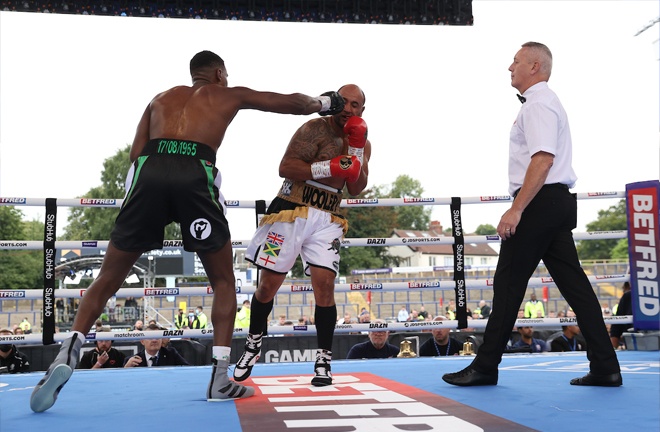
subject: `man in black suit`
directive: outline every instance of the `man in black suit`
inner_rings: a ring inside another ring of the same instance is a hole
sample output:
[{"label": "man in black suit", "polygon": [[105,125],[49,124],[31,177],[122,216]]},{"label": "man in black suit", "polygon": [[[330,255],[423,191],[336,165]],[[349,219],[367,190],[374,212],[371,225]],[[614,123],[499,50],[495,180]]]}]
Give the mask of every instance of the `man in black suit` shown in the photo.
[{"label": "man in black suit", "polygon": [[[167,366],[179,366],[190,365],[173,346],[169,345],[163,348],[162,339],[144,339],[140,341],[145,348],[135,355],[128,358],[124,364],[124,368],[131,367],[144,367]],[[147,330],[162,330],[158,325],[149,325]]]}]

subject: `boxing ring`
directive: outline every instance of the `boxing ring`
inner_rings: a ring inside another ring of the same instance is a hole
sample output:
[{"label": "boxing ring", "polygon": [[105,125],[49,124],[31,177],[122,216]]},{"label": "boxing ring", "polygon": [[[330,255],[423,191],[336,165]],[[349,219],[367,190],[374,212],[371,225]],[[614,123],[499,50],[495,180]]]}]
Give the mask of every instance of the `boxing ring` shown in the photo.
[{"label": "boxing ring", "polygon": [[[462,369],[472,360],[472,356],[400,358],[377,360],[332,360],[334,384],[328,387],[309,386],[314,361],[283,363],[256,363],[248,383],[258,390],[253,398],[221,403],[206,403],[205,392],[211,366],[141,368],[76,371],[51,410],[35,415],[29,408],[30,393],[44,372],[0,376],[0,430],[35,430],[46,427],[53,431],[92,428],[97,431],[113,431],[119,428],[211,428],[230,431],[388,431],[414,430],[497,431],[626,429],[632,426],[657,431],[660,425],[660,362],[657,351],[617,351],[625,386],[618,388],[578,387],[568,385],[569,380],[589,372],[586,352],[527,354],[504,354],[497,386],[464,388],[443,384],[441,374]],[[46,238],[52,222],[51,237],[40,241],[0,241],[0,250],[44,250],[45,267],[49,256],[55,249],[79,249],[87,247],[107,247],[108,241],[54,241],[55,206],[120,207],[122,200],[0,198],[0,205],[47,205]],[[452,281],[336,284],[336,292],[398,291],[431,289],[454,290],[458,299],[467,289],[492,287],[492,279],[456,279]],[[511,201],[509,196],[458,198],[356,199],[342,201],[342,207],[358,206],[429,205],[449,205],[454,212],[462,204],[480,204]],[[101,340],[129,341],[147,338],[212,338],[212,329],[147,331],[136,333],[101,333],[88,335],[88,341]],[[499,242],[499,236],[463,236],[460,217],[453,217],[453,237],[424,237],[423,244],[453,244]],[[44,318],[54,297],[81,298],[85,289],[55,290],[46,283],[44,290],[24,290],[24,299],[44,299]],[[57,344],[66,338],[67,334],[45,332],[41,334],[0,337],[0,343],[29,344]],[[387,330],[399,332],[437,328],[462,328],[460,318],[448,322],[388,323]],[[356,239],[346,238],[341,246],[387,246],[420,245],[409,238]],[[121,288],[116,297],[172,296],[170,289],[146,288]],[[575,318],[520,319],[516,324],[553,327],[577,323]],[[625,239],[627,231],[574,233],[575,240]],[[269,334],[314,335],[314,325],[269,327]],[[370,324],[342,324],[336,326],[336,334],[383,330]],[[592,284],[630,281],[629,274],[588,276]],[[624,192],[577,193],[577,199],[624,198]],[[226,201],[227,207],[265,209],[265,201]],[[213,295],[210,287],[181,287],[176,295]],[[311,285],[284,285],[279,293],[311,291]],[[551,277],[530,279],[529,288],[554,284]],[[607,324],[633,322],[633,316],[605,318]],[[469,328],[484,329],[487,320],[470,320]],[[245,248],[250,240],[233,240],[233,248]],[[237,293],[253,294],[255,287],[237,287]],[[163,248],[176,247],[180,243],[167,240]],[[245,329],[235,329],[235,337],[247,334]],[[11,298],[0,288],[0,299]]]}]

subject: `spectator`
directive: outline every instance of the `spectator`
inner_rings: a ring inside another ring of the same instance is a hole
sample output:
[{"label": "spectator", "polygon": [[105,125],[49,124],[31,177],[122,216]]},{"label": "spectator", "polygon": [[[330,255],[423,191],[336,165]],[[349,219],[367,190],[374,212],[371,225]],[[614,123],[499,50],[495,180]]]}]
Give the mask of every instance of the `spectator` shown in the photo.
[{"label": "spectator", "polygon": [[[462,344],[454,338],[450,337],[450,328],[435,328],[431,330],[433,336],[421,345],[419,351],[419,356],[447,356],[458,355],[462,348]],[[444,316],[440,315],[435,317],[433,321],[442,321],[449,319]]]},{"label": "spectator", "polygon": [[526,302],[524,309],[524,318],[544,318],[545,314],[544,307],[542,302],[537,300],[536,294],[532,293],[528,302]]},{"label": "spectator", "polygon": [[175,317],[174,322],[175,320],[175,327],[178,329],[182,329],[187,326],[188,326],[188,319],[186,315],[185,314],[183,309],[178,309],[178,313]]},{"label": "spectator", "polygon": [[57,322],[61,324],[64,320],[65,306],[64,300],[62,298],[58,298],[55,303],[56,307],[57,315]]},{"label": "spectator", "polygon": [[474,311],[477,319],[487,319],[490,315],[491,309],[488,305],[486,301],[482,299],[479,303],[478,308]]},{"label": "spectator", "polygon": [[133,331],[141,331],[144,329],[144,325],[142,320],[137,320],[134,325],[133,327]]},{"label": "spectator", "polygon": [[31,329],[31,325],[26,316],[21,323],[20,322],[19,326],[23,332],[23,334],[30,334],[32,333]]},{"label": "spectator", "polygon": [[449,302],[445,309],[445,316],[450,320],[454,320],[456,315],[456,309],[455,300],[449,300]]},{"label": "spectator", "polygon": [[[135,355],[126,359],[124,366],[125,368],[132,367],[145,367],[168,366],[188,366],[189,364],[173,346],[163,347],[161,339],[158,338],[154,339],[144,339],[140,341],[144,348]],[[151,325],[146,329],[151,330],[160,330],[161,328],[156,325]]]},{"label": "spectator", "polygon": [[337,323],[338,324],[349,324],[354,323],[354,322],[350,313],[346,312],[344,313],[344,317],[338,320]]},{"label": "spectator", "polygon": [[97,332],[101,331],[102,327],[103,329],[103,324],[101,319],[97,319],[95,322],[95,326],[94,331]]},{"label": "spectator", "polygon": [[124,307],[128,308],[132,308],[136,310],[137,310],[138,306],[137,300],[133,297],[127,297],[125,301]]},{"label": "spectator", "polygon": [[243,301],[241,309],[237,312],[235,320],[234,328],[241,328],[245,329],[249,328],[250,318],[251,314],[251,310],[250,308],[251,304],[250,300],[246,300]]},{"label": "spectator", "polygon": [[[112,346],[113,340],[95,340],[95,349],[87,351],[82,357],[78,366],[79,369],[119,368],[123,367],[125,360],[125,354],[113,347]],[[97,333],[106,332],[111,332],[110,327],[106,326],[96,330]]]},{"label": "spectator", "polygon": [[[20,352],[14,344],[0,344],[0,369],[0,373],[5,372],[5,367],[7,373],[13,374],[16,373],[24,373],[30,371],[30,363],[28,358],[25,354]],[[8,329],[0,329],[0,336],[14,335],[12,331]]]},{"label": "spectator", "polygon": [[512,345],[512,348],[525,348],[529,347],[532,353],[537,353],[542,352],[549,351],[549,349],[546,342],[540,339],[533,338],[533,327],[529,326],[523,326],[517,328],[520,335],[520,339]]},{"label": "spectator", "polygon": [[203,311],[203,307],[199,305],[196,309],[195,313],[195,317],[192,328],[195,329],[205,329],[207,326],[208,319],[204,312]]},{"label": "spectator", "polygon": [[187,327],[190,329],[192,329],[194,324],[195,318],[195,313],[193,309],[189,309],[187,317]]},{"label": "spectator", "polygon": [[398,322],[407,322],[409,319],[409,314],[407,310],[405,305],[403,306],[402,306],[398,314],[397,319]]},{"label": "spectator", "polygon": [[423,317],[420,317],[417,310],[416,309],[412,309],[409,316],[408,321],[412,322],[423,321]]},{"label": "spectator", "polygon": [[116,309],[117,305],[116,300],[116,296],[112,296],[107,302],[109,323],[113,323],[116,322]]},{"label": "spectator", "polygon": [[[371,359],[396,357],[399,353],[400,349],[395,345],[388,343],[389,331],[385,330],[386,331],[373,331],[369,333],[367,341],[353,345],[348,352],[347,359]],[[386,325],[385,320],[374,320],[374,323],[382,324]]]},{"label": "spectator", "polygon": [[429,315],[424,306],[423,305],[420,307],[420,311],[418,312],[418,316],[421,317],[421,320],[427,320],[427,318]]},{"label": "spectator", "polygon": [[586,345],[579,336],[580,334],[580,330],[579,326],[573,325],[562,326],[562,335],[552,340],[551,345],[551,351],[554,352],[582,351],[586,351]]}]

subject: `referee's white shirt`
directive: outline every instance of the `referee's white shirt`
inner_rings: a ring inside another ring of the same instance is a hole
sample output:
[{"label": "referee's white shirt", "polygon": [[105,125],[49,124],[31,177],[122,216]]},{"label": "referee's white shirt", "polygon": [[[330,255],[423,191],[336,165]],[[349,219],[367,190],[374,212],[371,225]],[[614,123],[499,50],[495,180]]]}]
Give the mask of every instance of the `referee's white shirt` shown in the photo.
[{"label": "referee's white shirt", "polygon": [[568,118],[557,96],[548,86],[547,82],[539,82],[525,91],[522,95],[526,98],[511,129],[509,151],[509,192],[512,196],[521,187],[532,156],[541,150],[554,155],[554,163],[544,184],[564,183],[571,188],[575,185],[577,177],[572,167],[572,143]]}]

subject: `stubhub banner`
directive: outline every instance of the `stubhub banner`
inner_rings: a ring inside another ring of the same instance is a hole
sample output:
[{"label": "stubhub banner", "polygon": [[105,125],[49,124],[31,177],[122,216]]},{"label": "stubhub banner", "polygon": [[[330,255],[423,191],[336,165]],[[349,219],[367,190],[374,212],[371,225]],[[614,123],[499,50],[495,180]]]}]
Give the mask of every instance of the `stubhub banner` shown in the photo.
[{"label": "stubhub banner", "polygon": [[654,180],[626,185],[626,199],[630,272],[630,279],[632,291],[633,314],[634,328],[641,330],[660,330],[660,278],[658,272],[658,259],[660,255],[660,235],[659,231],[660,211],[659,203],[660,189],[660,181]]}]

